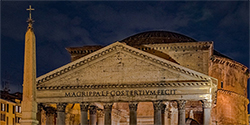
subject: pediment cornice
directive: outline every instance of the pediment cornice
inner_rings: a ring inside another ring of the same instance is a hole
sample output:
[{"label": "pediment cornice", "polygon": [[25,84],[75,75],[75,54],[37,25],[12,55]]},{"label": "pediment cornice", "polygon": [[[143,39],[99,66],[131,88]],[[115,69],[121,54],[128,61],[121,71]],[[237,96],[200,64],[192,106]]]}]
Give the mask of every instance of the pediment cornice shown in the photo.
[{"label": "pediment cornice", "polygon": [[118,52],[124,51],[136,56],[138,56],[145,59],[146,60],[148,60],[155,64],[161,65],[161,66],[187,75],[191,77],[205,81],[211,81],[211,77],[193,70],[189,69],[179,65],[167,60],[154,55],[143,51],[138,49],[119,42],[116,42],[112,44],[101,49],[83,57],[79,59],[61,67],[50,72],[37,78],[36,82],[38,83],[36,84],[44,83],[42,82],[48,81],[56,77],[58,77],[79,67],[89,63],[94,60],[98,59],[98,58],[106,55],[110,53],[115,51]]}]

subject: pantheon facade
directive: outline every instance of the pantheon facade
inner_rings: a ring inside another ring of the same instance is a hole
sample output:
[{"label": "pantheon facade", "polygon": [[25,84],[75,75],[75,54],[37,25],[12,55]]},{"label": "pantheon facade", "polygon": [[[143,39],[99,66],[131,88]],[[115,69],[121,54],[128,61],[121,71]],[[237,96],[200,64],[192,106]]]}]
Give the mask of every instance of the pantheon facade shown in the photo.
[{"label": "pantheon facade", "polygon": [[38,104],[38,110],[37,117],[39,124],[56,125],[158,125],[203,125],[248,124],[248,117],[247,106],[249,102],[247,98],[247,81],[250,75],[247,67],[240,63],[214,50],[214,43],[211,41],[198,41],[182,34],[166,31],[149,31],[136,34],[106,46],[98,45],[92,46],[72,47],[66,48],[71,56],[71,62],[61,67],[41,76],[36,79],[36,100]]}]

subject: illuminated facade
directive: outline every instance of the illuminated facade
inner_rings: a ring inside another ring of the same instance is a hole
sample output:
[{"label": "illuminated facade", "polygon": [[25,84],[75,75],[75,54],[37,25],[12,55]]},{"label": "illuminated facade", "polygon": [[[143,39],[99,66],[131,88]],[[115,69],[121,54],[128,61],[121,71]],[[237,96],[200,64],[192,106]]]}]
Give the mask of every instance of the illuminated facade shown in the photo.
[{"label": "illuminated facade", "polygon": [[58,119],[64,124],[92,124],[123,125],[136,124],[140,125],[153,124],[175,125],[180,124],[248,124],[247,106],[249,102],[247,98],[247,80],[249,77],[249,72],[247,67],[225,56],[214,50],[213,42],[209,41],[197,41],[189,37],[176,33],[165,31],[151,31],[137,34],[120,41],[107,46],[94,46],[72,47],[66,49],[71,55],[72,62],[37,78],[37,102],[42,105],[40,111],[44,112],[42,123],[51,123],[56,124]]}]

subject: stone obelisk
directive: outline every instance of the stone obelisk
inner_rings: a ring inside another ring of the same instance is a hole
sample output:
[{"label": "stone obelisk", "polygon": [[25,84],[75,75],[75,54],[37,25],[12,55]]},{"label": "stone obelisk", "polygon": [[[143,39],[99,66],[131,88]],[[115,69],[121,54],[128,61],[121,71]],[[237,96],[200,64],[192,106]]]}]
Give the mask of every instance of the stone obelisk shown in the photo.
[{"label": "stone obelisk", "polygon": [[27,20],[28,24],[27,30],[25,36],[25,45],[24,62],[24,66],[23,85],[23,97],[21,106],[22,108],[22,112],[21,125],[37,125],[38,123],[38,121],[36,119],[37,108],[36,95],[36,47],[35,43],[36,41],[35,36],[32,25],[34,21],[33,20],[31,17],[31,11],[35,9],[32,9],[30,5],[29,8],[26,10],[30,11],[29,14],[29,19]]}]

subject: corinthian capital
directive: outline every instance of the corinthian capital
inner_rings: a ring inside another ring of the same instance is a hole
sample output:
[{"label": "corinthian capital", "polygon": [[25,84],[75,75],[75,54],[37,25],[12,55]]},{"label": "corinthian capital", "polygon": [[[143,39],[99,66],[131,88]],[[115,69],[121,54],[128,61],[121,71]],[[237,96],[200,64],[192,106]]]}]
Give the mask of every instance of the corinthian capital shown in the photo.
[{"label": "corinthian capital", "polygon": [[91,107],[90,105],[90,110],[89,110],[91,115],[97,114],[96,113],[97,107],[92,105]]},{"label": "corinthian capital", "polygon": [[104,117],[104,111],[100,109],[99,110],[98,108],[97,113],[98,118],[100,118]]},{"label": "corinthian capital", "polygon": [[61,112],[65,112],[65,110],[67,103],[57,103],[57,111]]},{"label": "corinthian capital", "polygon": [[84,102],[80,103],[81,112],[82,111],[88,111],[89,103],[85,102]]},{"label": "corinthian capital", "polygon": [[212,106],[212,101],[204,100],[200,101],[202,102],[202,107],[206,109],[207,108],[211,108]]},{"label": "corinthian capital", "polygon": [[103,106],[105,111],[113,110],[112,109],[113,103],[104,103],[104,105]]},{"label": "corinthian capital", "polygon": [[163,108],[163,103],[160,101],[155,101],[157,102],[153,102],[154,111],[155,110],[163,110],[164,106]]},{"label": "corinthian capital", "polygon": [[129,102],[129,109],[132,110],[137,111],[138,102]]},{"label": "corinthian capital", "polygon": [[186,100],[178,100],[177,103],[178,107],[178,110],[185,110],[185,108]]}]

